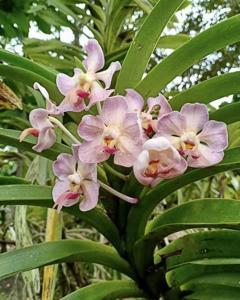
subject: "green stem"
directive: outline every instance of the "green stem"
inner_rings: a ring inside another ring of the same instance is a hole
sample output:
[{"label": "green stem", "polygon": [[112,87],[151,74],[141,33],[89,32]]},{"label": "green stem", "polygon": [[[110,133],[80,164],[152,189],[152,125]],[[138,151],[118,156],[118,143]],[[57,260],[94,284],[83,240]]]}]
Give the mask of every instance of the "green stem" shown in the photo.
[{"label": "green stem", "polygon": [[129,178],[129,176],[127,175],[125,175],[119,172],[113,168],[107,163],[103,163],[103,167],[110,173],[115,176],[123,180],[123,181],[127,181]]}]

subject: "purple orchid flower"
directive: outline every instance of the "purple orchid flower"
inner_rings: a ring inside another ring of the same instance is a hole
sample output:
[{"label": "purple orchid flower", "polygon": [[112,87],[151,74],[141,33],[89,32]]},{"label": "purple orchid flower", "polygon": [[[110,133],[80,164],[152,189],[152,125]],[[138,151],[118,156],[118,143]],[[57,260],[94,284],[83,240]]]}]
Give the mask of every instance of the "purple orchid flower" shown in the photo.
[{"label": "purple orchid flower", "polygon": [[50,99],[47,90],[38,83],[34,83],[34,88],[39,90],[42,94],[46,100],[46,109],[41,108],[35,109],[30,112],[29,118],[30,122],[33,127],[25,129],[20,135],[19,139],[21,143],[28,135],[32,135],[37,137],[37,144],[33,148],[34,151],[40,152],[51,147],[56,141],[56,135],[54,130],[54,126],[49,119],[49,115],[61,115],[61,113],[56,105],[50,101]]},{"label": "purple orchid flower", "polygon": [[105,101],[102,110],[101,115],[95,116],[87,115],[83,117],[78,129],[78,133],[85,141],[79,148],[79,156],[82,161],[89,163],[98,163],[107,160],[112,155],[114,155],[114,163],[122,166],[131,167],[136,159],[141,150],[142,144],[140,130],[138,123],[138,117],[136,113],[128,113],[128,106],[123,96],[116,96],[110,98]]},{"label": "purple orchid flower", "polygon": [[97,171],[96,164],[87,164],[80,161],[78,155],[78,151],[79,145],[73,145],[73,155],[65,154],[60,154],[57,158],[53,165],[53,169],[54,173],[58,178],[53,189],[53,199],[55,203],[54,207],[57,207],[58,212],[64,207],[68,207],[74,205],[80,201],[79,207],[81,211],[87,211],[93,209],[97,205],[99,193],[99,184],[97,181]]},{"label": "purple orchid flower", "polygon": [[225,123],[212,120],[209,121],[209,116],[207,106],[203,104],[195,103],[197,104],[184,104],[179,113],[175,111],[162,117],[158,123],[158,135],[166,137],[179,152],[183,156],[187,159],[188,165],[191,167],[200,167],[198,168],[207,167],[218,163],[224,158],[224,151],[228,145],[228,136],[227,127]]},{"label": "purple orchid flower", "polygon": [[158,137],[146,141],[143,146],[143,150],[138,157],[133,167],[134,173],[138,181],[144,185],[153,187],[154,186],[164,179],[168,179],[176,177],[182,174],[186,171],[187,167],[187,163],[185,160],[171,144],[166,138],[162,137]]},{"label": "purple orchid flower", "polygon": [[[60,109],[64,112],[70,111],[79,112],[90,107],[96,103],[104,100],[112,94],[113,90],[109,90],[113,76],[116,71],[120,70],[121,66],[119,62],[112,62],[107,70],[101,72],[97,72],[104,67],[105,62],[103,52],[98,42],[94,39],[90,39],[84,48],[87,54],[87,58],[85,59],[83,63],[86,70],[86,74],[79,68],[74,69],[74,76],[70,77],[67,75],[61,73],[57,75],[57,79],[56,82],[59,90],[65,97],[63,101],[60,105]],[[100,85],[98,81],[104,82],[105,88]],[[89,103],[86,107],[85,100],[89,100]]]},{"label": "purple orchid flower", "polygon": [[127,93],[125,97],[128,104],[129,110],[130,112],[134,112],[138,113],[139,117],[139,121],[144,133],[145,138],[153,136],[157,129],[157,123],[159,118],[168,113],[172,111],[171,107],[165,97],[161,94],[157,97],[153,98],[153,97],[148,98],[147,103],[147,108],[148,109],[144,110],[144,100],[141,95],[132,89],[126,89]]}]

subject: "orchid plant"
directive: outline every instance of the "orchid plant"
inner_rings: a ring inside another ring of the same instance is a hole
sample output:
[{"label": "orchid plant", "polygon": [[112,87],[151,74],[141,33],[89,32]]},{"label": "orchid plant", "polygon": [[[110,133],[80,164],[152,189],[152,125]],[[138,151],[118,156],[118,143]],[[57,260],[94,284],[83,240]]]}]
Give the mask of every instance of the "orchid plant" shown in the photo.
[{"label": "orchid plant", "polygon": [[[0,136],[4,143],[16,146],[20,149],[45,157],[52,161],[53,182],[51,186],[40,186],[24,182],[0,188],[0,204],[26,204],[53,208],[57,216],[61,216],[62,211],[74,215],[97,229],[105,238],[103,243],[86,240],[56,240],[28,247],[0,255],[0,279],[16,273],[52,264],[76,261],[98,263],[118,271],[117,280],[96,283],[73,292],[62,299],[69,300],[79,299],[93,300],[126,298],[163,299],[220,299],[233,300],[239,297],[239,240],[240,202],[232,199],[202,199],[180,203],[165,211],[163,202],[172,193],[203,178],[240,167],[240,152],[238,147],[229,147],[229,124],[239,121],[239,103],[233,103],[213,111],[208,104],[212,101],[239,91],[239,72],[234,72],[210,79],[175,95],[167,92],[166,85],[201,58],[218,49],[239,41],[240,17],[235,16],[204,31],[197,36],[182,43],[180,47],[148,72],[148,62],[161,39],[162,31],[176,11],[183,4],[182,0],[158,0],[154,7],[147,1],[138,1],[147,16],[132,41],[119,50],[119,30],[113,30],[115,22],[125,23],[121,17],[126,5],[124,0],[103,8],[101,14],[108,14],[109,26],[101,37],[89,38],[81,51],[81,61],[77,58],[75,68],[60,73],[26,59],[18,58],[27,75],[22,80],[33,86],[32,93],[40,93],[46,105],[35,108],[29,114],[30,127],[20,132],[0,128]],[[8,53],[0,50],[0,58],[3,53],[8,64],[18,61]],[[196,228],[219,228],[215,230],[203,230],[187,231]]]}]

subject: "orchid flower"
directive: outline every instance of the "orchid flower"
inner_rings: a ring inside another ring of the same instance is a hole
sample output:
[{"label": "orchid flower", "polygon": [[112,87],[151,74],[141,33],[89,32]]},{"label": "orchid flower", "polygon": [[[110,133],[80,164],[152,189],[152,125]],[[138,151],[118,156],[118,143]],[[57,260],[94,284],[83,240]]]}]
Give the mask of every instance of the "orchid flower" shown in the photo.
[{"label": "orchid flower", "polygon": [[95,116],[87,115],[83,117],[78,129],[78,133],[85,141],[79,148],[79,156],[82,161],[89,163],[96,163],[104,161],[108,159],[110,155],[114,155],[114,163],[120,165],[127,167],[131,167],[136,159],[141,150],[141,137],[137,114],[128,112],[128,106],[123,96],[115,96],[105,100],[102,110],[101,115]]},{"label": "orchid flower", "polygon": [[141,126],[144,132],[147,137],[151,137],[156,131],[157,123],[159,118],[165,114],[166,114],[172,111],[171,107],[168,102],[164,96],[160,94],[158,97],[152,98],[153,97],[148,98],[147,103],[147,109],[143,111],[144,107],[144,101],[141,95],[135,91],[131,89],[126,89],[127,93],[125,97],[126,100],[128,104],[129,110],[130,112],[134,112],[138,113],[140,121]]},{"label": "orchid flower", "polygon": [[96,164],[87,164],[80,161],[78,155],[78,151],[79,145],[73,145],[73,155],[65,154],[60,154],[57,158],[53,165],[53,169],[54,173],[58,178],[53,189],[53,199],[55,203],[54,207],[59,211],[64,207],[72,206],[80,201],[79,207],[81,211],[87,211],[93,209],[97,205],[99,192],[99,184],[97,181],[97,171]]},{"label": "orchid flower", "polygon": [[184,173],[187,168],[187,164],[185,160],[171,144],[166,138],[162,137],[158,137],[146,141],[143,146],[143,150],[138,157],[133,167],[134,174],[138,181],[144,185],[152,187],[154,186],[164,179],[174,178]]},{"label": "orchid flower", "polygon": [[34,83],[34,88],[39,90],[42,94],[46,100],[46,109],[41,108],[35,109],[30,112],[29,118],[30,122],[33,127],[25,129],[21,134],[19,139],[21,143],[29,134],[38,138],[37,143],[33,148],[35,151],[40,152],[51,147],[55,143],[56,139],[56,135],[54,130],[54,126],[49,119],[49,115],[59,115],[61,114],[58,108],[55,104],[51,102],[47,90],[38,83]]},{"label": "orchid flower", "polygon": [[[57,79],[56,82],[59,90],[65,97],[63,101],[59,106],[63,112],[70,111],[79,112],[90,107],[96,103],[104,100],[112,94],[113,90],[109,90],[113,76],[116,71],[120,70],[121,66],[119,62],[112,62],[107,70],[100,72],[96,72],[103,68],[105,63],[104,58],[103,52],[98,42],[94,39],[90,39],[84,48],[87,54],[87,58],[83,62],[86,72],[84,72],[80,69],[76,68],[74,70],[74,76],[70,77],[67,75],[61,73],[57,75]],[[106,87],[104,88],[97,82],[102,81]],[[89,103],[86,107],[85,100],[89,100]]]},{"label": "orchid flower", "polygon": [[224,154],[223,150],[227,148],[228,144],[228,135],[225,123],[212,120],[209,121],[209,118],[207,106],[203,104],[195,103],[197,104],[184,104],[180,112],[172,112],[162,117],[158,123],[158,135],[166,137],[179,152],[182,156],[186,158],[189,166],[192,167],[207,167],[219,163],[223,158]]}]

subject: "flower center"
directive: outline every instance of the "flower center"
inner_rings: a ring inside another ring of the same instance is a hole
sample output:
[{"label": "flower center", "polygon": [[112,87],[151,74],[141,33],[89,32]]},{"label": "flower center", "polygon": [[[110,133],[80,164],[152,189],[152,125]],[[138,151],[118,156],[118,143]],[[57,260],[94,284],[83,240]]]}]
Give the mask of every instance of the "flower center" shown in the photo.
[{"label": "flower center", "polygon": [[118,128],[114,127],[106,127],[104,131],[103,137],[103,141],[104,151],[110,154],[114,154],[117,150],[118,137],[120,136],[120,132]]},{"label": "flower center", "polygon": [[159,104],[157,104],[153,106],[150,112],[151,115],[153,120],[156,120],[158,117],[161,107]]},{"label": "flower center", "polygon": [[93,75],[89,73],[83,73],[79,75],[78,78],[79,87],[84,91],[87,92],[89,91],[95,79]]},{"label": "flower center", "polygon": [[192,132],[185,134],[181,137],[180,142],[180,147],[179,151],[181,155],[183,155],[187,154],[186,152],[194,150],[198,143],[198,140],[196,134]]},{"label": "flower center", "polygon": [[82,182],[81,176],[77,173],[75,171],[75,173],[68,176],[68,178],[70,182],[70,191],[74,193],[82,193],[81,186],[81,180]]},{"label": "flower center", "polygon": [[154,177],[154,178],[158,176],[159,172],[158,173],[158,168],[159,160],[153,160],[149,162],[148,166],[145,170],[144,172],[144,176],[149,177]]},{"label": "flower center", "polygon": [[150,137],[154,134],[153,123],[152,125],[153,121],[152,115],[145,112],[142,112],[140,118],[141,116],[141,124],[144,131],[148,137]]}]

